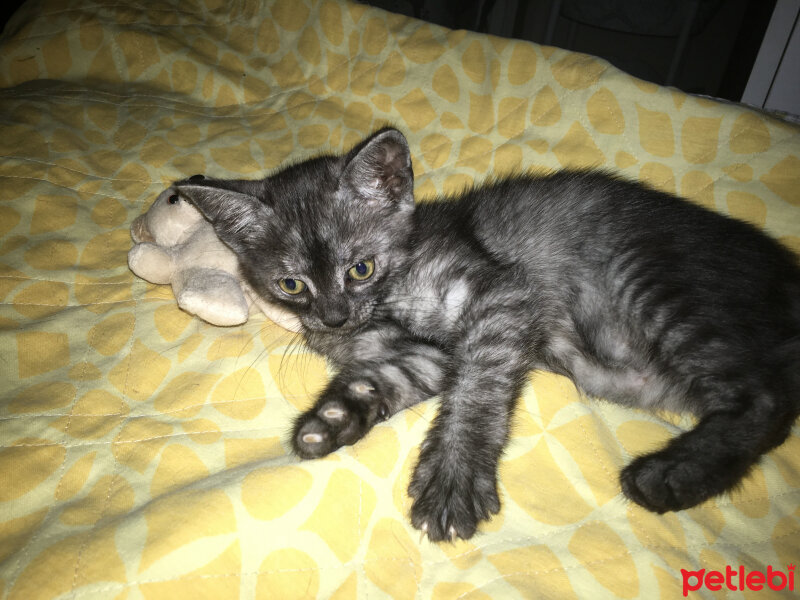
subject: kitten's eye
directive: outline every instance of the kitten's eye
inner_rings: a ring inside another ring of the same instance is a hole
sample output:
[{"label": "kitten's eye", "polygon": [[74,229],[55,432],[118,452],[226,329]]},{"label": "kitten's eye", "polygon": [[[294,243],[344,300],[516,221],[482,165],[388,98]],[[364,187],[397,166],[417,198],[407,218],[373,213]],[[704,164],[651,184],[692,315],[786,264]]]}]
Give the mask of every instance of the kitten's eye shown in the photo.
[{"label": "kitten's eye", "polygon": [[372,276],[374,269],[374,261],[370,260],[363,260],[350,268],[347,273],[349,277],[354,280],[361,281],[365,280]]},{"label": "kitten's eye", "polygon": [[279,286],[282,291],[290,295],[297,295],[304,291],[306,287],[305,283],[300,280],[289,278],[283,278],[278,281]]},{"label": "kitten's eye", "polygon": [[173,205],[178,203],[180,199],[178,194],[173,194],[168,198],[168,202]]}]

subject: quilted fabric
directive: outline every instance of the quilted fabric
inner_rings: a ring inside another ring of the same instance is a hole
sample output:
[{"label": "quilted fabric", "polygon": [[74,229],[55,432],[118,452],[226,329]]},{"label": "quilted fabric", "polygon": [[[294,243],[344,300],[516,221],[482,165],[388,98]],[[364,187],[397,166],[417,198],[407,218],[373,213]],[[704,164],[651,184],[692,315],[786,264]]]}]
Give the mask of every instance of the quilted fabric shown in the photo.
[{"label": "quilted fabric", "polygon": [[128,272],[129,225],[170,181],[199,172],[221,177],[259,177],[286,161],[329,150],[342,151],[384,123],[404,129],[412,148],[419,199],[462,187],[493,172],[595,165],[683,194],[700,204],[749,220],[800,252],[800,139],[798,129],[742,107],[690,96],[633,79],[595,58],[523,42],[444,29],[361,5],[329,0],[168,0],[158,3],[111,0],[48,0],[23,6],[0,40],[0,329],[0,597],[10,599],[141,598],[674,598],[684,591],[681,570],[786,569],[800,558],[800,432],[765,458],[736,493],[687,511],[658,517],[626,502],[619,494],[617,472],[632,456],[655,448],[691,422],[675,415],[651,415],[581,398],[568,380],[544,373],[532,374],[516,415],[513,437],[501,465],[502,512],[467,543],[431,545],[409,526],[406,488],[417,450],[437,407],[434,400],[395,416],[359,443],[321,460],[301,462],[288,453],[287,430],[329,376],[324,361],[303,349],[296,338],[257,316],[240,328],[214,328],[177,310],[168,286],[149,285]]}]

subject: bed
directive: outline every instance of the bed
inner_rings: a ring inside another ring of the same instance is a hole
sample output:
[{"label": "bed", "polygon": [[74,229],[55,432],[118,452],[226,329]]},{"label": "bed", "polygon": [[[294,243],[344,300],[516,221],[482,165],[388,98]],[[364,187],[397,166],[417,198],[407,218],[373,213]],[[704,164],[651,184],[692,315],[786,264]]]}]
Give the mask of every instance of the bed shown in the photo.
[{"label": "bed", "polygon": [[793,566],[800,560],[800,428],[756,467],[738,491],[690,510],[658,517],[622,498],[616,474],[633,456],[655,448],[692,423],[686,416],[648,414],[582,398],[567,378],[532,372],[515,416],[513,436],[501,464],[502,511],[467,542],[432,545],[409,526],[406,488],[420,443],[436,411],[436,399],[394,416],[358,443],[320,460],[301,462],[289,453],[287,432],[330,375],[324,360],[303,349],[295,337],[258,314],[239,327],[213,327],[177,309],[170,287],[148,284],[129,272],[130,224],[170,182],[199,172],[219,177],[260,177],[286,162],[325,151],[342,151],[386,123],[402,128],[412,148],[418,200],[459,189],[488,175],[523,169],[600,166],[752,222],[800,253],[800,129],[746,107],[700,98],[632,78],[597,58],[526,42],[450,30],[355,3],[333,0],[167,0],[158,4],[123,0],[44,0],[23,5],[0,38],[0,328],[0,599],[305,598],[675,598],[685,593],[741,595],[741,573],[771,572],[773,585],[795,586]]}]

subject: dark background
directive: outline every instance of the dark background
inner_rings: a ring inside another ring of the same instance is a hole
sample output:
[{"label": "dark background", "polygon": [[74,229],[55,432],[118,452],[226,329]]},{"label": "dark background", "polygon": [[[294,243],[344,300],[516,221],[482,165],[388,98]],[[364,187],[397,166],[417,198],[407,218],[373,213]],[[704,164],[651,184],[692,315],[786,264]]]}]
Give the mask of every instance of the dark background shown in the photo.
[{"label": "dark background", "polygon": [[[467,29],[553,45],[603,57],[625,71],[646,80],[675,86],[685,91],[740,101],[775,5],[775,0],[561,0],[463,0],[368,0],[367,3],[457,29]],[[693,3],[697,9],[675,77],[668,82],[669,71],[678,44],[680,28]],[[554,26],[550,41],[547,36],[551,20]]]},{"label": "dark background", "polygon": [[[775,4],[776,0],[367,0],[366,3],[456,29],[467,29],[554,45],[603,57],[625,71],[643,79],[661,84],[667,83],[691,93],[698,93],[737,101],[741,98]],[[674,78],[668,78],[678,45],[680,28],[693,2],[697,8]],[[4,25],[6,21],[21,4],[23,0],[9,0],[0,5],[0,24]]]}]

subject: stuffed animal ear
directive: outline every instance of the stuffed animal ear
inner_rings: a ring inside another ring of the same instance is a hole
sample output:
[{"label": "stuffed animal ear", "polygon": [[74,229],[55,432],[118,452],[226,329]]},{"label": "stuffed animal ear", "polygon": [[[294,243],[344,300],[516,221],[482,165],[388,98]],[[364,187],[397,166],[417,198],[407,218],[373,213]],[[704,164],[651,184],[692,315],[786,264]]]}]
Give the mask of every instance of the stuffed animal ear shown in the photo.
[{"label": "stuffed animal ear", "polygon": [[347,163],[340,181],[340,187],[344,187],[369,203],[388,204],[401,208],[413,207],[413,173],[409,148],[405,136],[395,129],[384,129],[373,135],[351,151],[346,158]]},{"label": "stuffed animal ear", "polygon": [[[233,182],[209,180],[197,180],[193,178],[175,184],[174,187],[180,195],[195,206],[213,226],[219,238],[236,252],[242,251],[263,232],[264,219],[269,216],[270,210],[254,193],[257,182]],[[237,187],[242,189],[227,189],[230,187]]]}]

